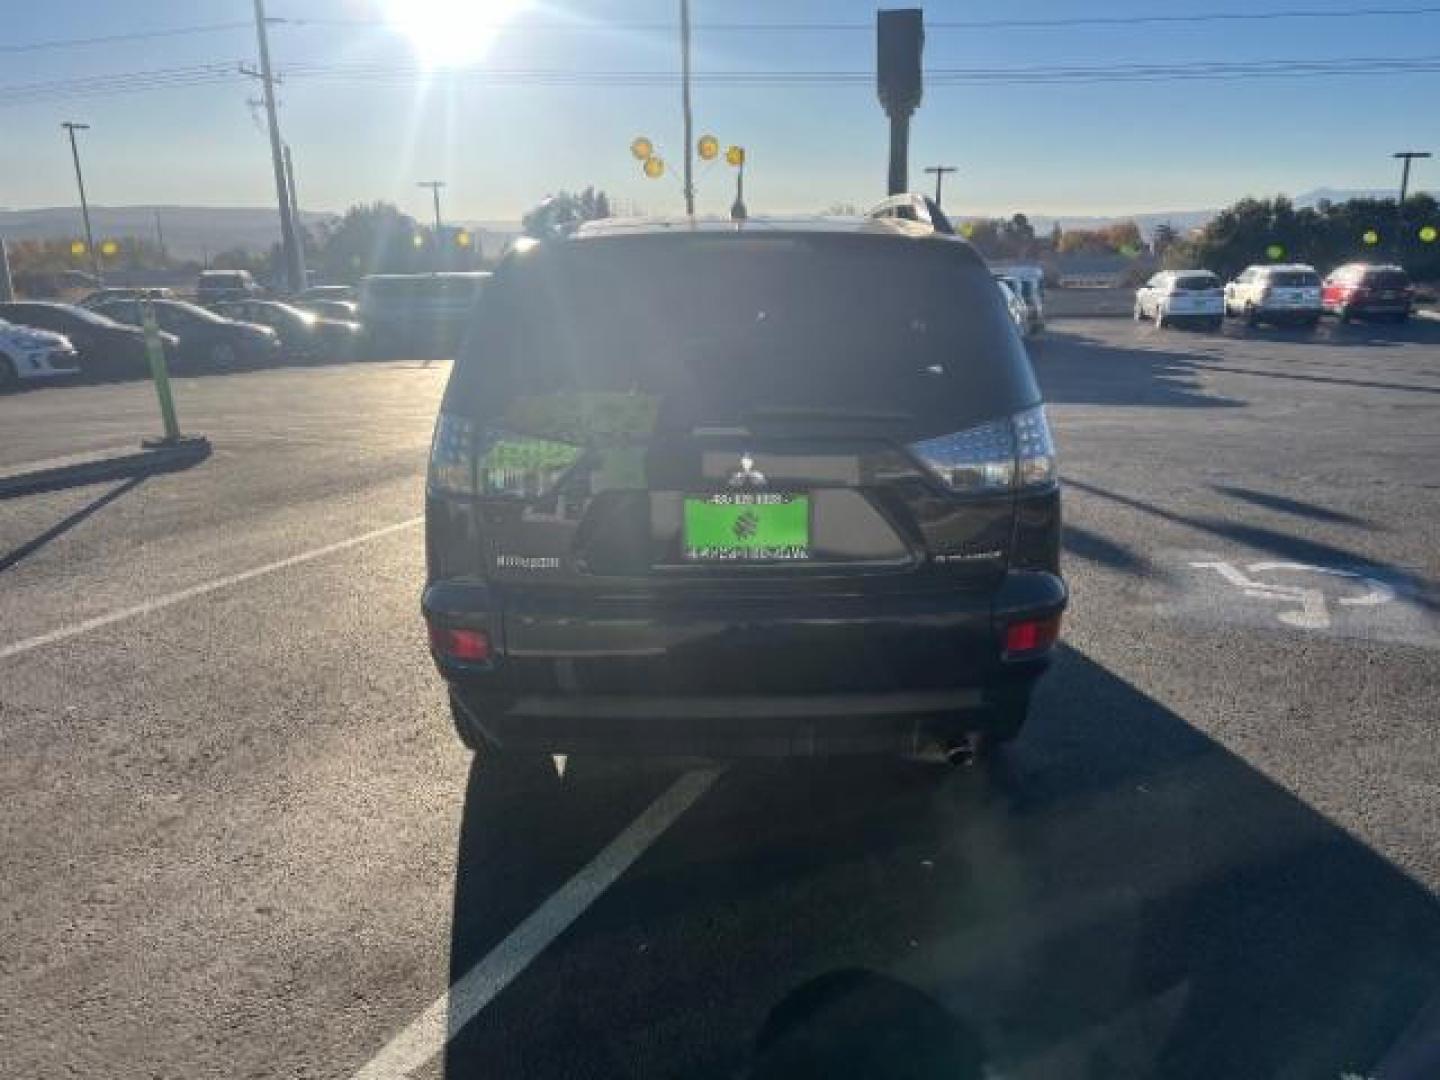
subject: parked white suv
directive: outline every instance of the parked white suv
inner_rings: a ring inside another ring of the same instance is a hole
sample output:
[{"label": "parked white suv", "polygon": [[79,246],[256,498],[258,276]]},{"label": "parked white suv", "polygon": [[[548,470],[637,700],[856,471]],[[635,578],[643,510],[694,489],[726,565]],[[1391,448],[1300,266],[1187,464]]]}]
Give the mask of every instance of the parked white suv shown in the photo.
[{"label": "parked white suv", "polygon": [[80,374],[80,367],[77,353],[68,339],[61,334],[14,324],[0,318],[0,390],[11,387],[21,380],[35,380]]},{"label": "parked white suv", "polygon": [[1265,321],[1274,324],[1285,322],[1313,327],[1318,323],[1322,312],[1322,281],[1315,268],[1302,264],[1251,266],[1226,286],[1224,299],[1225,315],[1244,318],[1251,326]]},{"label": "parked white suv", "polygon": [[1186,323],[1202,326],[1211,330],[1219,330],[1223,320],[1225,300],[1221,282],[1215,274],[1203,270],[1157,272],[1136,294],[1134,316],[1137,321],[1153,319],[1159,328]]}]

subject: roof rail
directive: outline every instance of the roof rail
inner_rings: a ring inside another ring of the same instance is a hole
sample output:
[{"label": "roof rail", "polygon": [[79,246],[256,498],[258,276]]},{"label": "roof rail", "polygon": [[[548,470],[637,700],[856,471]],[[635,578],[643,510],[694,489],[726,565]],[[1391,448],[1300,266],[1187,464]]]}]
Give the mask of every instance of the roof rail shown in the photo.
[{"label": "roof rail", "polygon": [[872,207],[864,216],[870,219],[901,219],[929,226],[934,232],[946,235],[955,235],[955,229],[941,208],[930,197],[917,193],[901,193],[889,197]]}]

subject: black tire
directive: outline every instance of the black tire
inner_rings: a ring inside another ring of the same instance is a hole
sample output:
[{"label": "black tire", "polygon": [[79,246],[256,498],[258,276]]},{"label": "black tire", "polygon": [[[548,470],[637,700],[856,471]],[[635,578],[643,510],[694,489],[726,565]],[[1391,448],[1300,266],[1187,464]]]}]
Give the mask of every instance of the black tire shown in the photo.
[{"label": "black tire", "polygon": [[1028,716],[1032,695],[1032,687],[1028,685],[998,688],[990,693],[986,716],[981,732],[979,751],[982,755],[999,747],[1014,742],[1022,732]]},{"label": "black tire", "polygon": [[449,701],[455,731],[465,748],[477,755],[487,768],[502,769],[518,777],[535,775],[553,777],[555,771],[552,755],[546,753],[508,749],[493,741],[451,693]]},{"label": "black tire", "polygon": [[1347,306],[1341,306],[1337,311],[1337,319],[1343,325],[1350,324],[1353,319],[1353,310]]},{"label": "black tire", "polygon": [[1220,332],[1223,328],[1223,317],[1217,316],[1207,320],[1203,325],[1204,329],[1212,333]]},{"label": "black tire", "polygon": [[8,357],[0,356],[0,392],[8,392],[17,388],[19,383],[18,375],[13,363]]},{"label": "black tire", "polygon": [[1161,330],[1167,329],[1170,323],[1162,309],[1157,307],[1154,319],[1156,329]]},{"label": "black tire", "polygon": [[1247,305],[1244,310],[1244,321],[1246,326],[1251,328],[1258,327],[1260,322],[1258,310],[1252,305]]},{"label": "black tire", "polygon": [[[452,694],[449,699],[452,721],[457,735],[464,747],[472,752],[480,752],[491,753],[491,743],[471,720],[466,710],[460,705]],[[499,753],[499,748],[495,746],[495,751]]]}]

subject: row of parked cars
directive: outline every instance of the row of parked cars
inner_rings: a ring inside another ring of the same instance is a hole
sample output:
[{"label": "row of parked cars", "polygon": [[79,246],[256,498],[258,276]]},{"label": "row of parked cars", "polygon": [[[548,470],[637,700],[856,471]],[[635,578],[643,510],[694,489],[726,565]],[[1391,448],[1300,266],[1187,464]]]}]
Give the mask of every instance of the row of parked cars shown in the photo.
[{"label": "row of parked cars", "polygon": [[1353,263],[1339,267],[1323,280],[1313,267],[1301,264],[1251,266],[1226,285],[1212,272],[1201,270],[1166,271],[1155,275],[1135,293],[1134,317],[1137,321],[1152,320],[1160,327],[1195,323],[1211,330],[1219,329],[1225,317],[1241,318],[1251,326],[1263,323],[1315,326],[1324,314],[1332,314],[1342,322],[1360,319],[1404,322],[1412,315],[1416,293],[1406,270],[1396,265]]},{"label": "row of parked cars", "polygon": [[167,361],[177,373],[230,370],[288,361],[346,360],[364,355],[443,355],[456,347],[487,274],[377,275],[364,279],[358,289],[348,286],[317,286],[285,300],[268,295],[240,271],[202,274],[193,303],[166,289],[101,289],[75,304],[32,299],[0,303],[0,384],[79,375],[97,378],[125,378],[149,373],[142,323],[145,303],[154,311]]}]

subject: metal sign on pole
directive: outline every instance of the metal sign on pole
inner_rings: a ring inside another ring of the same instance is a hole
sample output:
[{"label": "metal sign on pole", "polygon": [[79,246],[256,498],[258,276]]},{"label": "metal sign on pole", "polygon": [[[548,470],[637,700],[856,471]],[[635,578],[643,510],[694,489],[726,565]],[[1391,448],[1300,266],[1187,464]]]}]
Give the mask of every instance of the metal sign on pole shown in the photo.
[{"label": "metal sign on pole", "polygon": [[890,144],[887,193],[894,195],[908,191],[908,158],[910,117],[921,102],[923,87],[922,59],[924,35],[922,9],[903,9],[877,11],[877,94],[890,122]]},{"label": "metal sign on pole", "polygon": [[680,17],[682,80],[682,104],[685,151],[683,180],[686,215],[693,218],[695,211],[695,194],[693,180],[693,125],[691,101],[690,21],[689,0],[680,0]]}]

